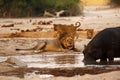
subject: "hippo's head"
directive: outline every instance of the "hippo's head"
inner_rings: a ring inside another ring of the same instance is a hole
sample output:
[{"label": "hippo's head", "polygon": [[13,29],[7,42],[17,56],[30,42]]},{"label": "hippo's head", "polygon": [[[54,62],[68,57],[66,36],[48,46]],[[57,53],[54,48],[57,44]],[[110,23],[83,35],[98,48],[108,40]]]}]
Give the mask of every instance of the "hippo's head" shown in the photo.
[{"label": "hippo's head", "polygon": [[84,57],[83,62],[86,64],[95,64],[97,59],[100,59],[101,57],[102,52],[100,48],[96,48],[92,46],[86,46],[84,50],[83,51]]}]

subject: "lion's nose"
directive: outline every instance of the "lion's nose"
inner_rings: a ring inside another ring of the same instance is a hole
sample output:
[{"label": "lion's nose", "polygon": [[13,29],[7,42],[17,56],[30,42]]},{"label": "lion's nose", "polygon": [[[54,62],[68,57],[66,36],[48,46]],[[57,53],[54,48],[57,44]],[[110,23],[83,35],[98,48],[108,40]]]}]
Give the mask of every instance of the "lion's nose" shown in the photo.
[{"label": "lion's nose", "polygon": [[68,43],[71,45],[72,45],[72,42]]}]

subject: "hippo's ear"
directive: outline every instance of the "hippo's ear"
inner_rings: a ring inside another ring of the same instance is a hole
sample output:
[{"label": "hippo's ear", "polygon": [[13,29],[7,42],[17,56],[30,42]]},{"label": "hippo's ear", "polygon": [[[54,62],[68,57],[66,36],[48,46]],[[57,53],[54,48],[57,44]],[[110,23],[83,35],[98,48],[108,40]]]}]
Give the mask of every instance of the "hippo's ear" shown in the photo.
[{"label": "hippo's ear", "polygon": [[84,45],[84,50],[87,46],[88,45]]},{"label": "hippo's ear", "polygon": [[85,46],[84,44],[84,48],[83,53],[85,55],[86,44]]}]

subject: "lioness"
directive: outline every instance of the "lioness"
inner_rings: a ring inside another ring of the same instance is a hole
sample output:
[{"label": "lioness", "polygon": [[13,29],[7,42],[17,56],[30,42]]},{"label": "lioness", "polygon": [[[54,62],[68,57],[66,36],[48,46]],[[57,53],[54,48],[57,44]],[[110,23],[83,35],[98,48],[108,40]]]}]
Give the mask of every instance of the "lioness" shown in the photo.
[{"label": "lioness", "polygon": [[[37,46],[33,47],[35,48],[29,49],[25,49],[23,50],[30,51],[31,50],[33,52],[41,52],[42,50],[47,51],[62,51],[75,50],[74,45],[74,41],[76,33],[76,29],[81,25],[80,22],[76,22],[76,23],[74,26],[73,24],[69,25],[58,24],[54,24],[54,30],[57,31],[58,36],[56,39],[48,40],[44,41],[46,42],[39,43],[39,40]],[[19,50],[20,52],[21,49],[15,49],[18,51]]]}]

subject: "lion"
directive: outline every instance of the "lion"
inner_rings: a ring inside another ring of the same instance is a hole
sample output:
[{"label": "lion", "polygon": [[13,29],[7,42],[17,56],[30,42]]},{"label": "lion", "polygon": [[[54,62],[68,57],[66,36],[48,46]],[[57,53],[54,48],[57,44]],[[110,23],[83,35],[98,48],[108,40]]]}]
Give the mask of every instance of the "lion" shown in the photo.
[{"label": "lion", "polygon": [[[28,51],[32,50],[30,51],[38,53],[44,51],[60,51],[58,52],[63,51],[63,52],[71,50],[76,50],[74,46],[74,40],[76,36],[76,29],[81,25],[80,22],[76,22],[75,25],[71,24],[70,25],[58,24],[54,24],[54,30],[57,31],[58,37],[54,39],[50,40],[45,40],[45,41],[41,43],[38,41],[38,43],[34,48],[30,49],[23,49],[27,51]],[[19,51],[22,49],[17,49],[15,50]]]},{"label": "lion", "polygon": [[[59,40],[56,38],[49,38],[51,39],[47,39],[41,42],[40,40],[37,40],[37,45],[32,48],[26,49],[17,49],[15,50],[20,52],[18,53],[39,53],[45,51],[55,51],[56,52],[65,51],[62,47]],[[66,49],[66,51],[67,51],[67,50]]]},{"label": "lion", "polygon": [[75,49],[74,46],[74,41],[75,37],[77,37],[76,31],[77,29],[81,24],[80,22],[76,22],[74,26],[73,24],[68,25],[58,24],[54,24],[54,30],[58,32],[59,36],[58,37],[61,44],[64,49],[68,49],[71,50]]},{"label": "lion", "polygon": [[94,29],[86,29],[87,33],[87,39],[92,39],[94,33]]}]

